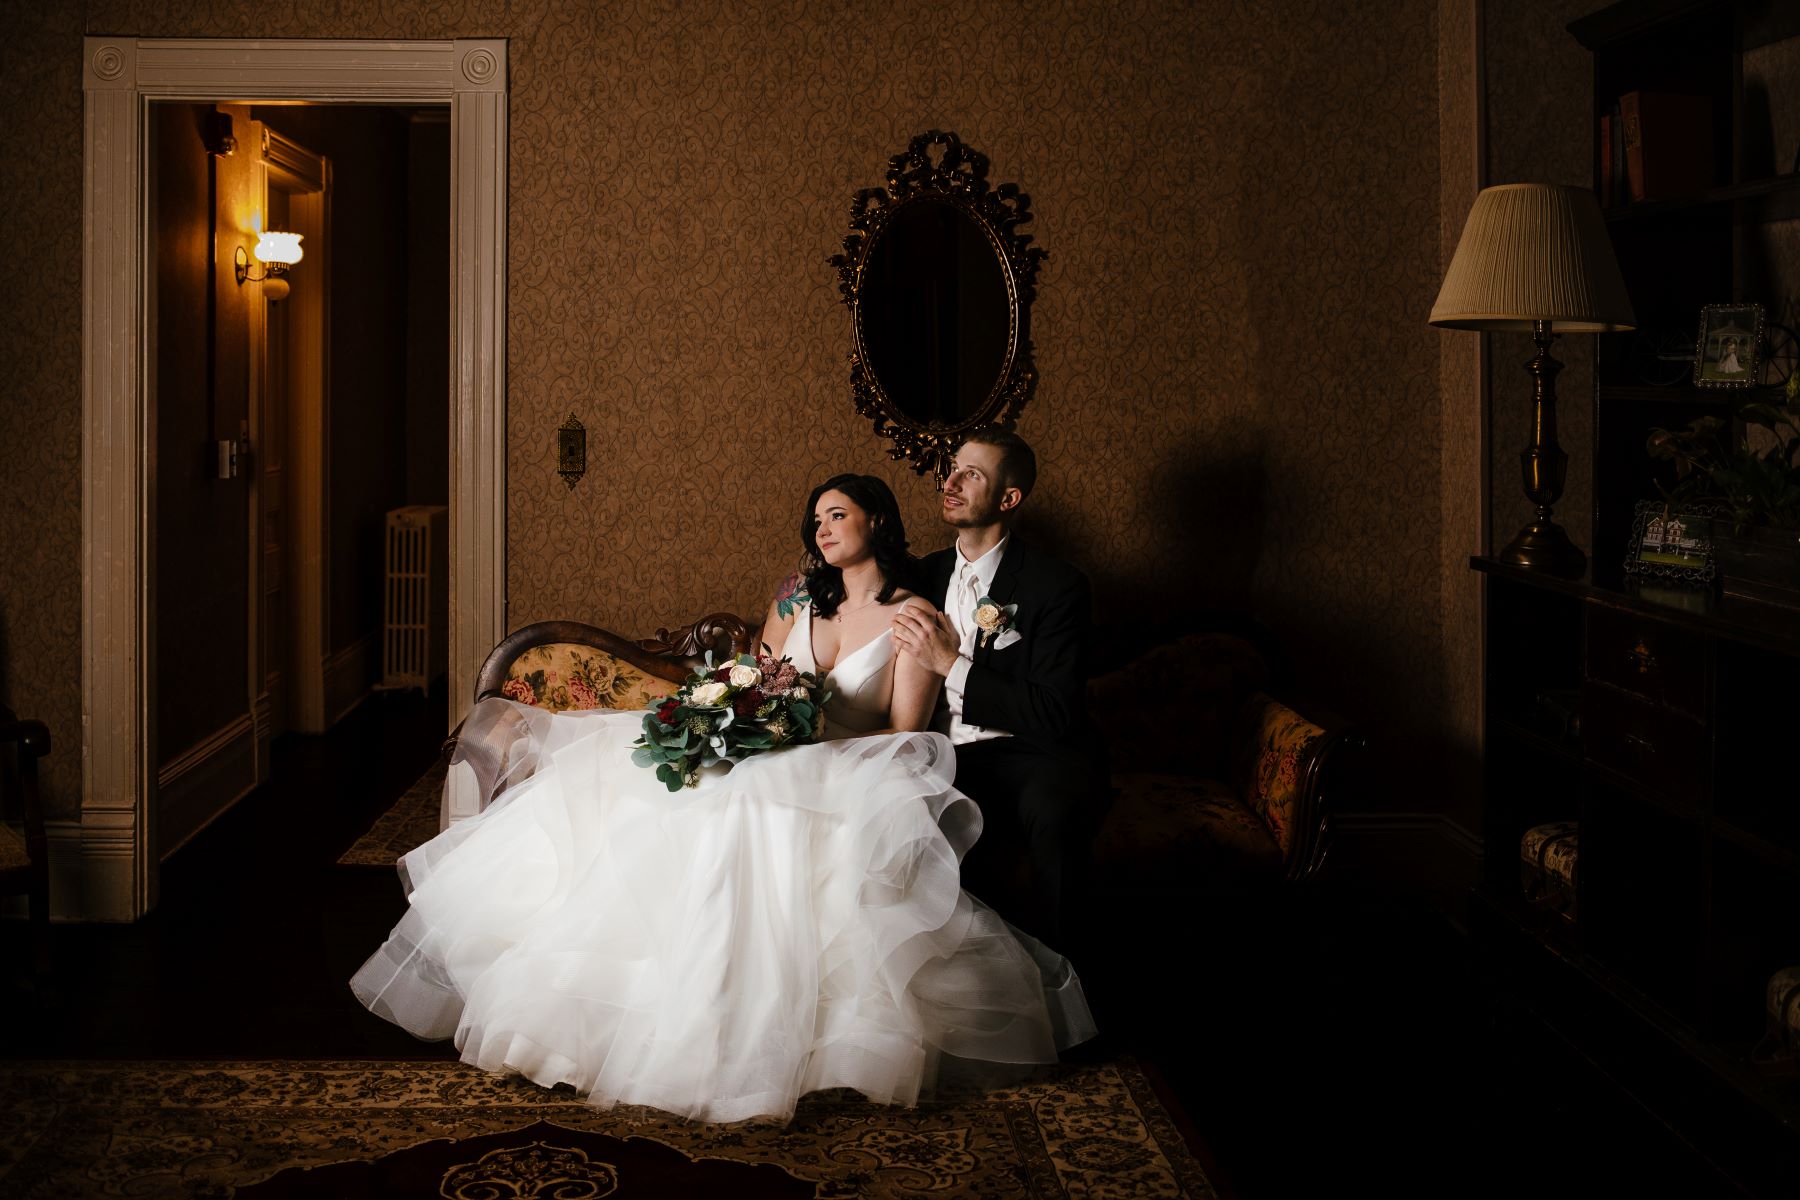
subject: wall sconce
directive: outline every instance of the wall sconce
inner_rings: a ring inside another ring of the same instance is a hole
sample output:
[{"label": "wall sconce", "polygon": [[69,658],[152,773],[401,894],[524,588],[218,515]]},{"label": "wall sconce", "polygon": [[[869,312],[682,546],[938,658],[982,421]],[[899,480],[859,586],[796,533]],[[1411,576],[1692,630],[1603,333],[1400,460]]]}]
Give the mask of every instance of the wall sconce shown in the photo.
[{"label": "wall sconce", "polygon": [[257,260],[266,266],[261,276],[250,274],[249,255],[241,245],[234,251],[234,269],[236,281],[241,287],[246,281],[264,283],[264,298],[273,301],[284,299],[289,294],[289,284],[281,276],[304,256],[300,244],[303,234],[269,231],[260,234],[254,253]]}]

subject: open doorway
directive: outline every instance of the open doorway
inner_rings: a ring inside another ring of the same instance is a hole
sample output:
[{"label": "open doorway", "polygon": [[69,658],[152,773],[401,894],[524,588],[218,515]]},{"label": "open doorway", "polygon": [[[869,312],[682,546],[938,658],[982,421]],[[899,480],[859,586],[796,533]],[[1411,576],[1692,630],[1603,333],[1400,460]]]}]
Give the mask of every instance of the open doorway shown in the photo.
[{"label": "open doorway", "polygon": [[[155,668],[149,682],[156,844],[163,859],[269,776],[277,737],[323,734],[383,688],[430,689],[441,708],[449,583],[445,541],[449,495],[450,132],[448,106],[156,102],[147,107],[151,250],[147,337],[156,463],[149,558]],[[425,660],[397,677],[388,655],[395,567],[388,534],[396,512],[437,527],[441,535],[416,584],[432,591]],[[300,234],[297,261],[266,260],[258,243],[268,230]]]},{"label": "open doorway", "polygon": [[[80,820],[51,822],[52,912],[59,919],[129,921],[155,907],[162,872],[153,800],[157,784],[155,587],[147,552],[155,537],[154,485],[157,469],[148,346],[150,331],[147,137],[150,105],[162,100],[240,104],[248,94],[277,102],[446,105],[450,108],[450,294],[449,477],[450,481],[448,677],[469,680],[506,630],[505,308],[508,87],[505,39],[398,40],[180,39],[94,36],[83,39],[82,346],[82,786]],[[467,692],[452,688],[446,725],[460,720],[468,705]]]}]

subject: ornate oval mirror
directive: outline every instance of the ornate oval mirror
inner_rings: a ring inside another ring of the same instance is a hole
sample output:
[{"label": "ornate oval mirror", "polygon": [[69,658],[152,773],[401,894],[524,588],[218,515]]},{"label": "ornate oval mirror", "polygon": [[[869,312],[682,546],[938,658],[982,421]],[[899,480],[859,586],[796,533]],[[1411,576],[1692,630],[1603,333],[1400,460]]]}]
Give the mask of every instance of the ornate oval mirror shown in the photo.
[{"label": "ornate oval mirror", "polygon": [[873,418],[876,433],[893,441],[889,456],[909,459],[915,471],[944,477],[957,444],[972,430],[990,424],[1011,425],[1034,384],[1027,320],[1032,278],[1044,253],[1016,228],[1030,220],[1027,198],[1012,184],[989,188],[986,157],[964,146],[954,133],[931,130],[890,161],[886,187],[859,191],[852,208],[852,227],[841,254],[833,257],[844,299],[853,312],[852,387],[858,413]]}]

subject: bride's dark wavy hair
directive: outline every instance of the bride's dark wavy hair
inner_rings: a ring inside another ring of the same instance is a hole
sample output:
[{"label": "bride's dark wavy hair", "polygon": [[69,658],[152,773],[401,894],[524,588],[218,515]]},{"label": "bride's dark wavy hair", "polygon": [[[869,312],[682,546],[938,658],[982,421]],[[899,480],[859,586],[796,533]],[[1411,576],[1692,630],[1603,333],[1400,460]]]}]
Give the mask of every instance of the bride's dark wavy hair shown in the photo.
[{"label": "bride's dark wavy hair", "polygon": [[878,477],[847,473],[831,477],[811,490],[802,516],[801,537],[805,553],[801,564],[806,590],[817,615],[827,619],[834,615],[846,596],[841,570],[826,563],[817,550],[815,516],[818,501],[825,492],[840,491],[863,510],[871,522],[870,539],[876,563],[884,581],[875,601],[888,604],[897,588],[912,589],[918,561],[911,554],[898,504],[889,486]]}]

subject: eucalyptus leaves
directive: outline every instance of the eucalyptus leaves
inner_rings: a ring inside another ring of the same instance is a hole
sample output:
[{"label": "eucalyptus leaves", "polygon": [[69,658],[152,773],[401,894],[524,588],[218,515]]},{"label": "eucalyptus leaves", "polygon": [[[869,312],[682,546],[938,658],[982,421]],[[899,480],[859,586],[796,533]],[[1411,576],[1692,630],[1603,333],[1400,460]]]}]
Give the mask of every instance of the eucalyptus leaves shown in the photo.
[{"label": "eucalyptus leaves", "polygon": [[817,741],[824,730],[824,707],[831,697],[820,677],[798,670],[788,658],[743,654],[715,663],[709,650],[703,670],[692,674],[674,695],[651,702],[643,721],[643,734],[634,744],[633,763],[656,767],[656,776],[673,792],[697,784],[699,769],[723,762],[735,762],[754,754]]}]

